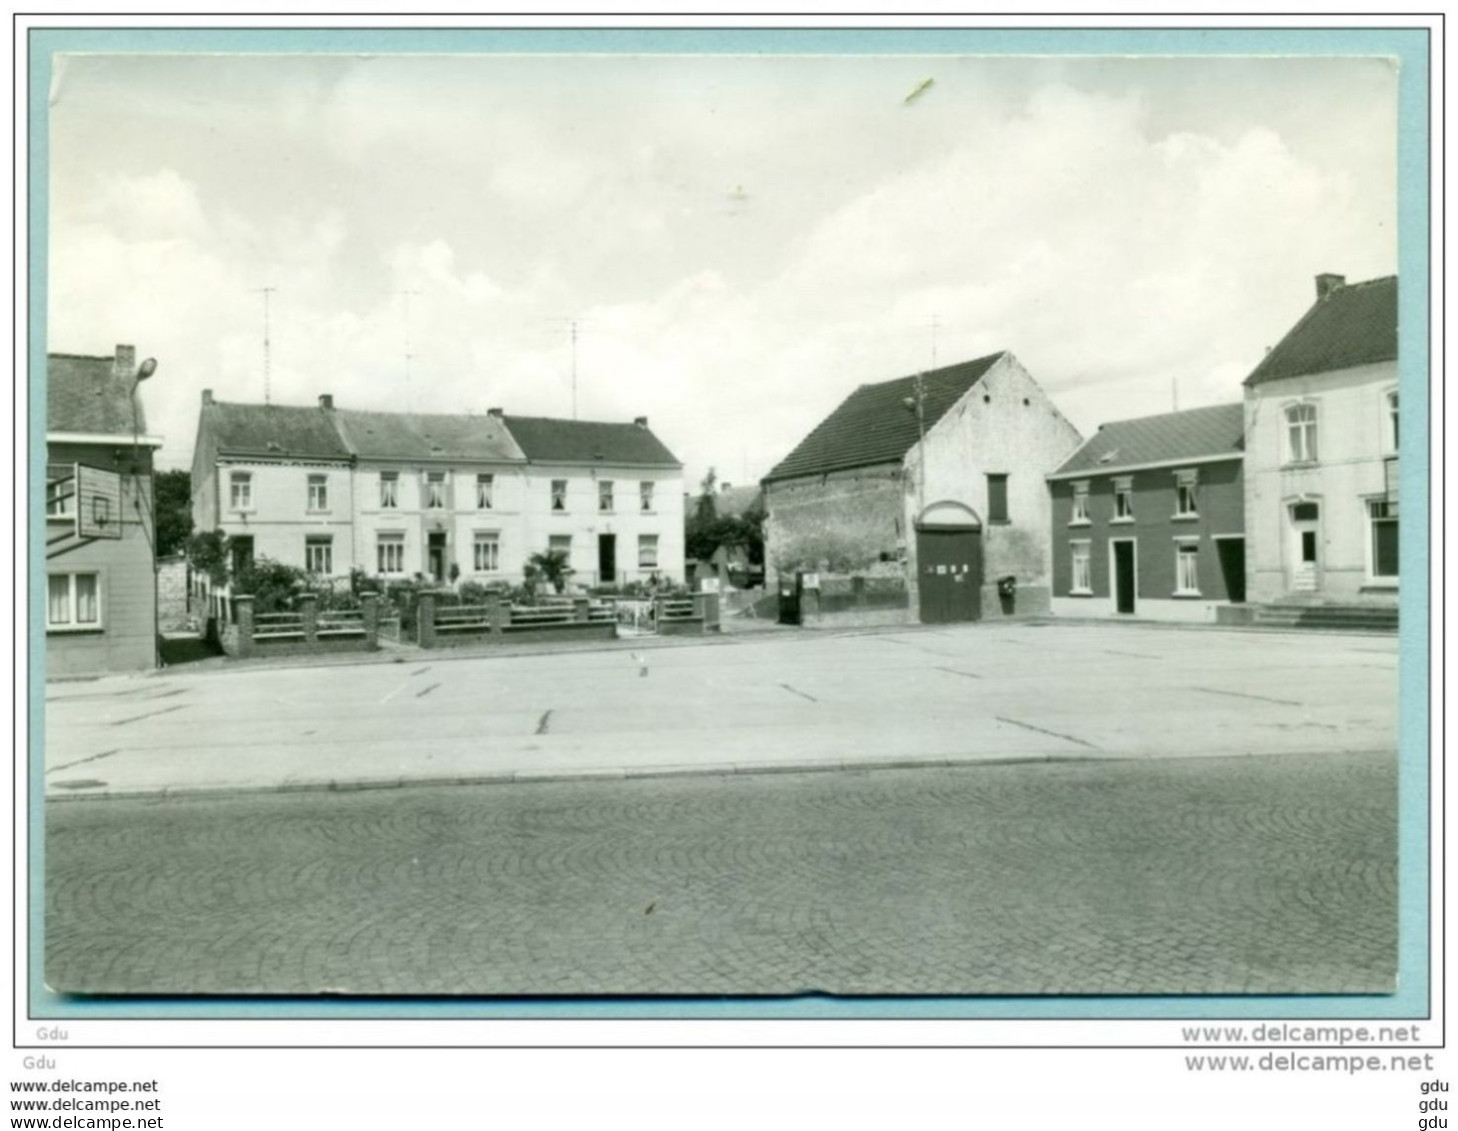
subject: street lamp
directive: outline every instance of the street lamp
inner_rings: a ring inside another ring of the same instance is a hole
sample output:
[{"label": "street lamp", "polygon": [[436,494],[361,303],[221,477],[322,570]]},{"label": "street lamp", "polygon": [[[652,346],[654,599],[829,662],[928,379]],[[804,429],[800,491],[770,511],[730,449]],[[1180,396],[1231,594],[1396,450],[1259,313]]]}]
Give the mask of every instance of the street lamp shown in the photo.
[{"label": "street lamp", "polygon": [[926,455],[924,445],[925,438],[924,387],[924,374],[919,371],[915,376],[915,391],[913,396],[904,398],[902,403],[907,410],[915,413],[918,426],[918,494],[917,516],[918,522],[925,508],[924,492],[925,484],[925,469]]}]

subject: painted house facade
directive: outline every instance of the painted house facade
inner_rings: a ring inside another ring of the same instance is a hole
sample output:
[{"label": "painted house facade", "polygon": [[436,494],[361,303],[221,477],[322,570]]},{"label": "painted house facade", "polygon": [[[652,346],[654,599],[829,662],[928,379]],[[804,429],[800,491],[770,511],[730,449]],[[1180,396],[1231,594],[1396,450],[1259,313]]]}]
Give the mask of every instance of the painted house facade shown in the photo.
[{"label": "painted house facade", "polygon": [[153,457],[162,440],[146,433],[145,415],[136,390],[156,364],[137,365],[133,346],[118,346],[111,358],[52,353],[47,360],[46,590],[45,605],[47,675],[55,676],[149,669],[157,664],[157,592],[153,498]]},{"label": "painted house facade", "polygon": [[193,464],[193,512],[196,529],[227,534],[235,570],[250,558],[266,557],[339,582],[356,568],[373,577],[520,584],[530,555],[557,548],[568,552],[575,584],[594,585],[652,579],[683,581],[682,466],[641,419],[633,424],[512,417],[495,408],[484,416],[372,412],[337,407],[327,394],[314,406],[224,404],[205,391]]},{"label": "painted house facade", "polygon": [[1397,471],[1400,433],[1397,344],[1397,278],[1389,277],[1348,285],[1340,275],[1318,275],[1316,303],[1245,380],[1246,505],[1252,600],[1260,603],[1294,602],[1396,605],[1399,584]]},{"label": "painted house facade", "polygon": [[1130,616],[1214,623],[1219,607],[1245,602],[1244,407],[1238,402],[1105,424],[1047,479],[1051,505],[1053,613],[1074,616]]},{"label": "painted house facade", "polygon": [[[1082,439],[1012,354],[1003,352],[956,365],[858,388],[764,478],[767,584],[796,571],[902,575],[908,587],[911,618],[926,621],[975,620],[1004,614],[1048,611],[1052,591],[1048,570],[1050,506],[1045,480]],[[998,581],[1010,577],[1018,594],[1010,606],[999,597]]]}]

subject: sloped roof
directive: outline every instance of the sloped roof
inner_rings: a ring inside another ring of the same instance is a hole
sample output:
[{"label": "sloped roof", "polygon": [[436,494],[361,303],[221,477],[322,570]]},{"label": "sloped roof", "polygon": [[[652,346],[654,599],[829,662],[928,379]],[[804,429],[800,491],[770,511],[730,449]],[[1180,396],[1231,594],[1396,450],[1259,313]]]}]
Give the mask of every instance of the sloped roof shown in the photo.
[{"label": "sloped roof", "polygon": [[330,411],[317,407],[246,404],[214,402],[202,405],[202,427],[210,429],[216,441],[216,450],[219,455],[255,455],[347,459],[351,454],[336,428]]},{"label": "sloped roof", "polygon": [[1180,460],[1221,456],[1240,457],[1244,448],[1244,406],[1240,403],[1200,408],[1104,424],[1049,478],[1061,478],[1080,473],[1106,473],[1154,464],[1164,464]]},{"label": "sloped roof", "polygon": [[47,431],[81,433],[129,436],[146,432],[145,414],[139,394],[133,420],[132,381],[113,376],[113,357],[95,357],[65,354],[50,354],[47,358]]},{"label": "sloped roof", "polygon": [[[919,440],[918,416],[905,402],[916,397],[917,375],[913,375],[858,387],[764,478],[765,482],[901,460]],[[1002,351],[984,357],[922,374],[924,427],[929,431],[1006,353]]]},{"label": "sloped roof", "polygon": [[1250,387],[1274,379],[1331,371],[1396,359],[1397,355],[1397,276],[1391,276],[1339,287],[1318,301],[1266,356],[1244,381]]},{"label": "sloped roof", "polygon": [[415,459],[522,460],[522,452],[498,418],[487,416],[393,413],[335,409],[333,415],[346,445],[356,455],[368,458]]},{"label": "sloped roof", "polygon": [[594,462],[672,467],[681,467],[680,462],[650,430],[644,425],[513,416],[503,418],[507,429],[527,459],[536,462]]}]

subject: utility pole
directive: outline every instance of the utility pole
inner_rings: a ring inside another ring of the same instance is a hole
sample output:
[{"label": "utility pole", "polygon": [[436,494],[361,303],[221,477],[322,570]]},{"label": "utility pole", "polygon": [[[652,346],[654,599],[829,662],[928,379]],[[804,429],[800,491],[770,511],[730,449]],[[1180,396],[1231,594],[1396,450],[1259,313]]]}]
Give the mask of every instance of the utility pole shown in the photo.
[{"label": "utility pole", "polygon": [[264,316],[263,353],[264,366],[265,404],[271,404],[271,343],[270,339],[271,321],[271,308],[270,299],[272,294],[276,292],[277,288],[271,285],[267,285],[254,292],[263,295]]}]

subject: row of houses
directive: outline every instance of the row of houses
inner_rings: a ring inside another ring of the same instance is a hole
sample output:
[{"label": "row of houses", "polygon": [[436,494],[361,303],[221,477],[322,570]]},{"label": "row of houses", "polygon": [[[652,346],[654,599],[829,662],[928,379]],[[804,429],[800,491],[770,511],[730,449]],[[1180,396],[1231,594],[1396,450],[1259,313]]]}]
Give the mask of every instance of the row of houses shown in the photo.
[{"label": "row of houses", "polygon": [[[1245,379],[1241,402],[1106,424],[1085,439],[1010,351],[857,389],[763,478],[766,583],[838,574],[883,577],[904,587],[906,619],[932,623],[1035,614],[1225,620],[1253,606],[1310,603],[1395,607],[1398,588],[1398,459],[1397,280],[1391,277],[1348,286],[1340,276],[1321,275],[1315,305]],[[357,572],[386,579],[519,583],[529,556],[554,549],[567,555],[575,580],[590,586],[685,579],[683,465],[641,418],[630,424],[512,416],[368,412],[337,405],[327,393],[311,406],[223,403],[204,390],[191,474],[194,528],[226,534],[235,570],[263,556],[339,581]],[[148,434],[138,389],[156,365],[121,346],[112,358],[51,354],[48,365],[46,526],[48,671],[52,674],[150,667],[156,662],[156,567],[151,458],[162,440]]]},{"label": "row of houses", "polygon": [[910,616],[925,623],[1036,614],[1243,622],[1255,608],[1307,603],[1395,608],[1398,590],[1398,458],[1397,279],[1391,276],[1349,286],[1340,275],[1318,275],[1316,303],[1246,377],[1241,401],[1105,424],[1086,439],[1065,419],[1016,358],[1006,353],[857,389],[765,477],[766,555],[771,577],[851,573],[905,578]]}]

